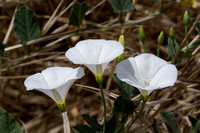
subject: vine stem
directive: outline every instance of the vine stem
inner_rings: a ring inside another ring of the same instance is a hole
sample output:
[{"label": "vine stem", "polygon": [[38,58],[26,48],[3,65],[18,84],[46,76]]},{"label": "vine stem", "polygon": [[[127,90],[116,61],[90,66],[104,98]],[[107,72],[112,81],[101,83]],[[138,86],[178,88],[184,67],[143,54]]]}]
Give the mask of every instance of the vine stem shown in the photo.
[{"label": "vine stem", "polygon": [[69,120],[67,114],[67,112],[63,112],[62,115],[63,121],[64,133],[70,133],[70,127]]},{"label": "vine stem", "polygon": [[105,129],[106,119],[106,104],[103,90],[101,81],[100,83],[98,82],[100,90],[102,96],[102,100],[104,109],[104,120],[103,129],[103,133],[105,133]]},{"label": "vine stem", "polygon": [[147,101],[143,101],[143,103],[139,113],[137,114],[135,118],[129,126],[127,130],[127,132],[128,132],[134,123],[138,118],[140,118],[141,115],[144,109],[146,102]]}]

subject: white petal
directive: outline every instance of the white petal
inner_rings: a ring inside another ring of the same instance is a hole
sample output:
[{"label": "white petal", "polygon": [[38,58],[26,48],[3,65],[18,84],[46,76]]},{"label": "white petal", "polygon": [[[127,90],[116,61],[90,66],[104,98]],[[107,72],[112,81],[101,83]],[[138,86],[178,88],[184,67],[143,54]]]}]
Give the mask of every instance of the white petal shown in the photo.
[{"label": "white petal", "polygon": [[118,56],[123,53],[123,47],[119,42],[115,41],[108,41],[100,39],[90,39],[82,41],[81,41],[77,43],[75,47],[69,49],[66,53],[66,57],[74,63],[77,64],[98,65],[96,64],[108,63],[114,59]]},{"label": "white petal", "polygon": [[57,102],[55,97],[52,91],[52,89],[37,89],[37,90],[42,92],[47,95],[51,98],[56,102]]},{"label": "white petal", "polygon": [[84,58],[84,57],[76,47],[72,47],[74,48],[70,48],[65,54],[66,57],[75,64],[83,64],[88,60]]},{"label": "white petal", "polygon": [[149,94],[153,91],[157,89],[161,89],[160,88],[159,86],[148,86],[146,87],[142,88],[144,87],[140,88],[137,89],[141,92],[143,91],[141,90],[146,90],[148,93]]},{"label": "white petal", "polygon": [[65,84],[68,80],[77,79],[81,78],[84,74],[82,67],[81,69],[80,67],[75,69],[67,67],[52,67],[48,68],[42,71],[42,74],[46,80],[47,84],[48,84],[49,88],[54,89],[59,87]]},{"label": "white petal", "polygon": [[72,85],[76,80],[69,80],[67,83],[60,87],[54,89],[60,94],[62,101],[63,102],[65,102],[66,97],[69,90]]},{"label": "white petal", "polygon": [[[64,102],[68,91],[71,86],[75,81],[77,79],[79,79],[83,77],[84,76],[84,72],[83,68],[79,67],[75,69],[67,67],[51,67],[42,71],[42,73],[38,73],[33,75],[29,77],[25,80],[25,85],[27,89],[28,90],[35,89],[40,91],[44,93],[53,99],[54,101],[59,102]],[[56,90],[59,96],[55,97],[56,96],[53,91]]]},{"label": "white petal", "polygon": [[86,68],[87,66],[89,70],[90,69],[91,72],[95,75],[99,75],[103,74],[104,71],[108,63],[102,63],[104,64],[97,65],[93,65],[85,64]]},{"label": "white petal", "polygon": [[133,86],[138,88],[142,88],[139,82],[140,81],[139,77],[136,63],[134,58],[132,57],[131,57],[123,61],[121,61],[121,62],[117,64],[116,69],[116,73],[118,78],[123,81]]},{"label": "white petal", "polygon": [[42,89],[42,88],[46,89],[50,89],[45,79],[41,73],[37,73],[31,76],[27,77],[24,83],[25,86],[27,90],[38,89]]},{"label": "white petal", "polygon": [[116,41],[106,41],[106,43],[104,44],[102,49],[101,52],[99,59],[100,64],[101,63],[105,63],[106,62],[108,63],[113,60],[117,57],[122,54],[124,49],[121,43],[120,43]]},{"label": "white petal", "polygon": [[137,56],[136,55],[135,59],[137,66],[140,79],[147,80],[147,81],[152,79],[157,72],[158,71],[166,64],[167,64],[169,63],[164,60],[152,54],[141,54]]},{"label": "white petal", "polygon": [[177,79],[177,70],[175,66],[171,64],[167,64],[163,66],[155,75],[151,81],[151,83],[149,84],[159,86],[161,88],[163,88],[169,86],[173,86]]}]

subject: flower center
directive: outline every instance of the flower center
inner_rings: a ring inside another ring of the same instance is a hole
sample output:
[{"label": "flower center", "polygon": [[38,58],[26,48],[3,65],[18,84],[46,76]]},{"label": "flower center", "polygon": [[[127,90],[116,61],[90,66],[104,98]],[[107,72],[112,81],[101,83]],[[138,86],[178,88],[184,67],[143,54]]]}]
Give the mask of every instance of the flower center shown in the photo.
[{"label": "flower center", "polygon": [[150,85],[150,84],[149,80],[143,80],[141,83],[142,87],[146,87]]}]

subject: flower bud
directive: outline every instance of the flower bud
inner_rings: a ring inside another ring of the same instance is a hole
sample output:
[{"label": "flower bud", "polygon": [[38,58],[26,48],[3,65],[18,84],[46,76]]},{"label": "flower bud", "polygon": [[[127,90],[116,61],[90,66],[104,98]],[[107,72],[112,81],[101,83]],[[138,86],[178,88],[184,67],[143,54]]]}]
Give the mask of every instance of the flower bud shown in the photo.
[{"label": "flower bud", "polygon": [[[123,60],[124,60],[125,56],[125,55],[124,51],[120,56],[117,57],[117,62],[119,62]],[[119,42],[124,46],[122,47],[125,47],[124,36],[122,34],[119,38]]]},{"label": "flower bud", "polygon": [[157,41],[159,45],[162,45],[164,41],[164,35],[163,30],[159,35]]},{"label": "flower bud", "polygon": [[144,30],[142,26],[140,26],[140,30],[139,37],[143,44],[145,40],[146,38],[146,34],[145,36]]},{"label": "flower bud", "polygon": [[189,16],[188,11],[185,11],[183,19],[184,24],[187,26],[188,25],[190,21],[190,17]]},{"label": "flower bud", "polygon": [[169,33],[169,37],[173,39],[175,38],[175,33],[173,28],[171,26]]},{"label": "flower bud", "polygon": [[124,48],[125,46],[124,37],[125,36],[121,35],[120,34],[119,41],[123,46]]}]

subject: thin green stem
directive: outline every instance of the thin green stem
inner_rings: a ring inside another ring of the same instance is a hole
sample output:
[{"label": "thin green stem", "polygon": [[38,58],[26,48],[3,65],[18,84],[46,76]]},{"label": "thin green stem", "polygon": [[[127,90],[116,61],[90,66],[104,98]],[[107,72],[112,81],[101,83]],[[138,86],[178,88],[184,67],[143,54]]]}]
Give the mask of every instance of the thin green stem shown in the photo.
[{"label": "thin green stem", "polygon": [[[185,26],[185,36],[187,36],[188,32],[188,28],[186,24]],[[186,41],[186,45],[188,49],[188,41]]]},{"label": "thin green stem", "polygon": [[140,118],[141,115],[144,109],[146,102],[147,101],[143,101],[143,103],[139,113],[137,114],[135,118],[129,126],[127,130],[127,132],[128,132],[134,123],[138,118]]},{"label": "thin green stem", "polygon": [[158,58],[159,57],[160,51],[160,45],[158,43],[157,54]]},{"label": "thin green stem", "polygon": [[126,123],[128,119],[128,115],[125,115],[122,119],[121,123],[122,122],[121,126],[120,124],[118,129],[117,127],[117,130],[113,133],[121,133],[122,129],[123,131],[124,126]]},{"label": "thin green stem", "polygon": [[106,119],[106,104],[103,90],[102,83],[103,82],[98,82],[100,90],[102,96],[102,100],[104,109],[104,122],[103,129],[103,133],[105,133],[105,129]]},{"label": "thin green stem", "polygon": [[147,53],[146,47],[144,42],[142,41],[143,48],[145,53]]}]

